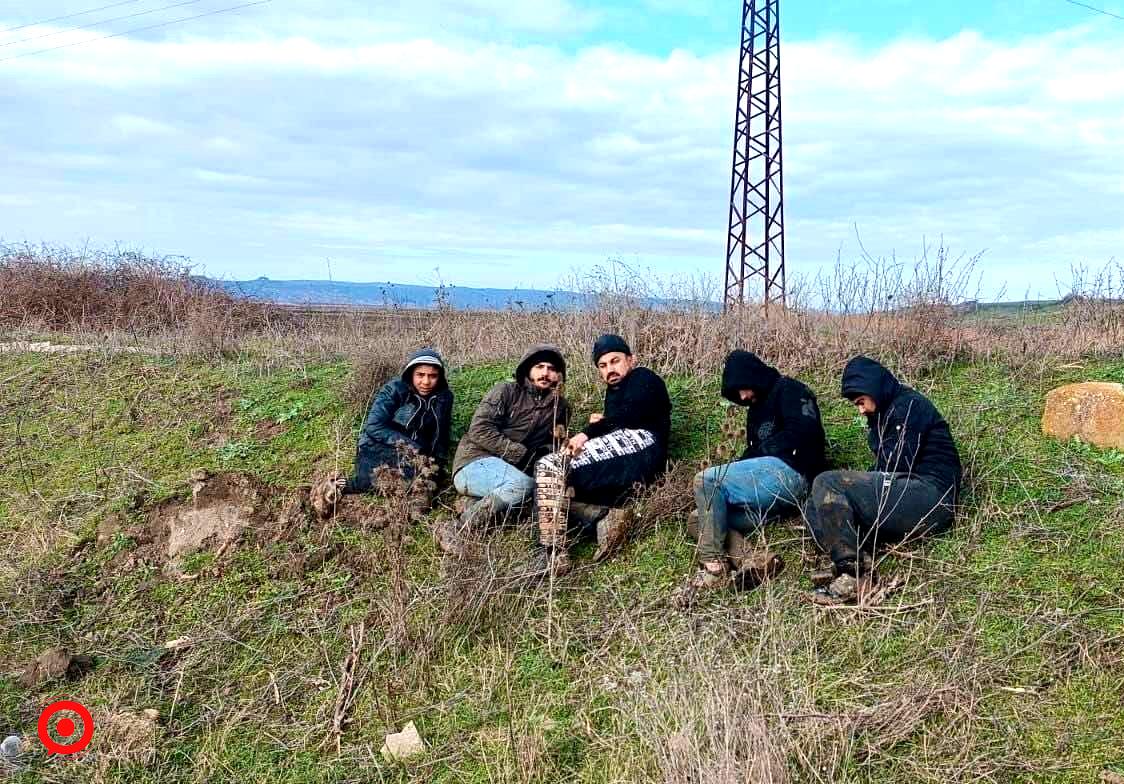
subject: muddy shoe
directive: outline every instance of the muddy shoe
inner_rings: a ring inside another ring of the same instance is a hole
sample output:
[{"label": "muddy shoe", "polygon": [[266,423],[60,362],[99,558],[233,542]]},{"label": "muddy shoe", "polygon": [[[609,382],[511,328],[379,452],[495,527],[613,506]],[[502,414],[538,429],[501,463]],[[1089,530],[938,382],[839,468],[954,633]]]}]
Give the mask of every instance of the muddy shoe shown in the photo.
[{"label": "muddy shoe", "polygon": [[741,591],[753,590],[765,582],[774,578],[784,570],[784,561],[779,555],[763,550],[746,554],[741,560],[741,566],[732,575],[731,580],[736,590]]},{"label": "muddy shoe", "polygon": [[314,483],[309,496],[310,504],[317,516],[321,519],[327,519],[333,515],[337,506],[343,495],[342,482],[344,478],[340,472],[331,472]]},{"label": "muddy shoe", "polygon": [[593,562],[600,562],[610,557],[624,544],[633,521],[631,510],[625,509],[611,509],[607,515],[597,523],[597,535],[598,547],[592,558]]},{"label": "muddy shoe", "polygon": [[686,580],[684,584],[677,589],[672,597],[672,604],[681,609],[689,608],[704,594],[727,589],[732,585],[732,572],[724,562],[720,564],[706,564],[700,567],[697,572]]},{"label": "muddy shoe", "polygon": [[852,574],[844,573],[833,580],[828,586],[814,590],[810,595],[811,601],[815,604],[826,606],[850,605],[862,602],[863,598],[872,592],[874,585],[874,579],[872,575],[865,575],[856,579]]},{"label": "muddy shoe", "polygon": [[463,550],[463,538],[460,534],[460,526],[458,520],[443,520],[435,524],[432,531],[435,543],[442,553],[450,555],[460,555]]}]

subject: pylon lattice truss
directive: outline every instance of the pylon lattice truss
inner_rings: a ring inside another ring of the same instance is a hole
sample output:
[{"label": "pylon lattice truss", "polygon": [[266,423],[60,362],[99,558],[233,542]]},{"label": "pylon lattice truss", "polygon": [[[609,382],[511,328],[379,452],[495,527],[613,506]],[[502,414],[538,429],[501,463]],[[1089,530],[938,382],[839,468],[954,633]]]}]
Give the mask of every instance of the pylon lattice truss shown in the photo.
[{"label": "pylon lattice truss", "polygon": [[731,185],[724,302],[726,308],[745,304],[747,287],[760,280],[763,284],[763,300],[766,310],[773,304],[785,305],[784,235],[779,0],[743,0],[742,29]]}]

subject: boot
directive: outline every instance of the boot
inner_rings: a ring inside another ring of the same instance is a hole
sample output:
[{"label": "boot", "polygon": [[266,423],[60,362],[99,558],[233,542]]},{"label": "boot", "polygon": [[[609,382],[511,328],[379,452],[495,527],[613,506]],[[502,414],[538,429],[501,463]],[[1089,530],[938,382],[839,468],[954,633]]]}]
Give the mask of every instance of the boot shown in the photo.
[{"label": "boot", "polygon": [[608,558],[616,552],[625,542],[633,521],[632,511],[628,509],[611,509],[607,515],[597,523],[597,535],[598,547],[592,558],[593,562],[599,562]]}]

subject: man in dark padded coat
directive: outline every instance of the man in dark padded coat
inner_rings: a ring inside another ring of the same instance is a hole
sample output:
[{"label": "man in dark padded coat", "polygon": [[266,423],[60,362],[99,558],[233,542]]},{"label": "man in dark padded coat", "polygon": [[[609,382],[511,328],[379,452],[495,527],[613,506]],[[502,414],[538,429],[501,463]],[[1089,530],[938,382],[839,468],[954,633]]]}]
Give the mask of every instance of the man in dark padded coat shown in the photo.
[{"label": "man in dark padded coat", "polygon": [[557,433],[563,431],[569,420],[569,406],[561,391],[567,366],[559,348],[543,344],[529,348],[516,366],[513,379],[496,383],[478,405],[468,430],[460,441],[454,460],[453,481],[458,492],[469,499],[469,503],[457,524],[441,526],[436,532],[438,544],[446,551],[456,549],[459,535],[471,532],[480,533],[491,524],[519,514],[532,501],[534,488],[533,469],[536,461],[556,448]]},{"label": "man in dark padded coat", "polygon": [[608,508],[619,504],[637,484],[648,485],[666,470],[670,429],[671,402],[664,381],[652,370],[639,366],[626,341],[617,335],[604,335],[595,342],[592,359],[606,387],[603,413],[593,414],[586,428],[569,439],[564,449],[540,460],[536,467],[536,512],[538,516],[540,547],[532,569],[559,575],[570,569],[566,539],[570,503],[567,487],[572,488],[574,500],[595,511],[580,523],[598,526],[599,548],[594,560],[604,558],[622,542],[624,534],[624,512]]},{"label": "man in dark padded coat", "polygon": [[812,595],[820,603],[837,603],[859,598],[870,585],[873,577],[869,556],[879,543],[892,543],[942,532],[952,526],[962,472],[959,455],[948,425],[936,407],[922,394],[900,383],[889,370],[870,358],[858,356],[848,362],[842,376],[842,392],[868,420],[868,443],[876,461],[871,471],[828,471],[815,479],[806,509],[807,524],[818,545],[832,557],[834,581]]},{"label": "man in dark padded coat", "polygon": [[354,473],[350,479],[333,478],[334,485],[344,493],[372,492],[374,473],[380,466],[387,466],[399,470],[406,481],[413,482],[417,470],[426,459],[433,461],[437,468],[444,468],[449,452],[453,396],[446,379],[444,361],[434,348],[424,348],[409,355],[399,377],[389,380],[374,397],[358,438]]},{"label": "man in dark padded coat", "polygon": [[721,395],[733,403],[746,408],[746,447],[739,461],[708,468],[695,476],[693,487],[697,510],[698,549],[701,568],[688,582],[687,592],[726,587],[731,579],[727,534],[743,535],[752,532],[770,517],[798,511],[815,476],[824,468],[825,435],[815,395],[806,385],[781,373],[748,351],[736,350],[727,355],[723,371]]}]

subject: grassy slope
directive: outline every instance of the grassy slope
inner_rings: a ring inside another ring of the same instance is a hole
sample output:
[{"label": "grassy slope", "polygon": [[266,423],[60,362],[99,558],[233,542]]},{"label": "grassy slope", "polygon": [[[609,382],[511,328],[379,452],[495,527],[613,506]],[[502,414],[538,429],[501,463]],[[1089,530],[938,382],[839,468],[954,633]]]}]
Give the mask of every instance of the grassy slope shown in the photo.
[{"label": "grassy slope", "polygon": [[[146,505],[187,494],[191,468],[251,472],[282,493],[320,468],[349,463],[355,417],[338,398],[348,369],[339,364],[267,369],[248,361],[215,364],[134,357],[0,357],[0,540],[11,543],[0,573],[5,622],[0,630],[0,729],[31,731],[40,705],[64,692],[99,710],[156,707],[163,716],[155,763],[124,760],[107,769],[115,781],[633,781],[656,776],[667,740],[714,691],[714,679],[745,682],[797,781],[958,781],[974,773],[984,780],[1091,781],[1104,766],[1119,765],[1124,744],[1124,624],[1121,620],[1124,471],[1120,455],[1044,440],[1036,425],[1045,389],[1076,376],[1124,380],[1124,364],[1071,370],[1043,382],[1018,382],[998,368],[960,367],[949,377],[921,384],[950,418],[974,473],[972,509],[953,535],[889,561],[886,572],[909,578],[886,610],[863,615],[814,611],[798,596],[807,586],[799,565],[807,545],[795,529],[777,526],[766,533],[790,565],[779,580],[752,594],[719,598],[689,617],[669,610],[662,600],[692,565],[679,519],[665,519],[617,560],[549,588],[507,589],[481,601],[482,615],[459,614],[442,587],[432,544],[420,528],[406,547],[406,568],[414,586],[410,650],[393,654],[381,644],[389,571],[381,535],[339,526],[297,533],[293,542],[245,546],[220,563],[201,555],[199,580],[171,581],[152,565],[119,568],[135,544],[121,534],[103,547],[73,547],[93,534],[100,519],[114,511],[138,519]],[[712,383],[671,379],[677,405],[675,457],[699,460],[716,440],[721,413]],[[365,618],[372,624],[363,680],[340,754],[319,748],[330,721],[339,663],[348,651],[346,627]],[[81,682],[28,692],[2,674],[55,643],[96,654],[99,668]],[[828,378],[816,381],[838,464],[865,465],[863,430]],[[409,769],[385,764],[377,755],[383,734],[415,719],[432,752]],[[506,365],[463,369],[454,378],[458,432],[487,386],[507,374]],[[315,551],[329,542],[349,553],[299,577],[280,567],[298,550]],[[91,766],[40,762],[23,780],[89,781]],[[179,657],[160,656],[163,642],[186,636],[198,643]],[[513,532],[499,538],[506,554],[523,549],[525,536]],[[595,389],[578,395],[588,411]]]}]

